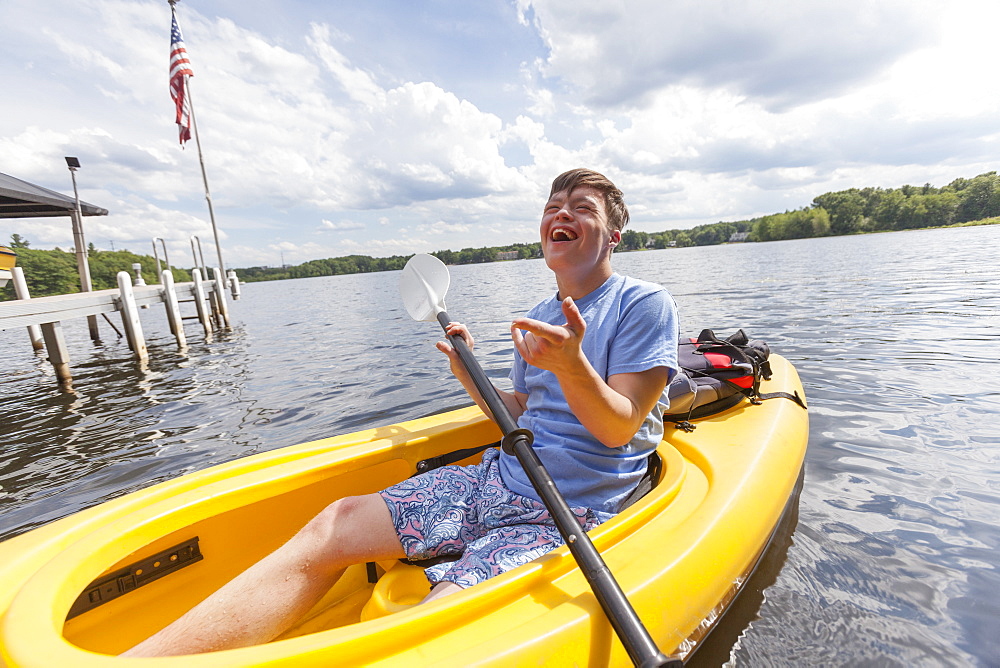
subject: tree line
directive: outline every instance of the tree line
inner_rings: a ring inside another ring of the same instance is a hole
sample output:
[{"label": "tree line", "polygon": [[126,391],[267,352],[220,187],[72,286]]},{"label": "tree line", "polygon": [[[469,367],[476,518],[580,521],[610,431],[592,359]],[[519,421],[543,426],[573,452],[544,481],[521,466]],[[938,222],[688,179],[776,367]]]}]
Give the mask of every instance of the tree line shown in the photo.
[{"label": "tree line", "polygon": [[[347,274],[376,272],[402,269],[412,255],[376,258],[360,255],[352,255],[343,257],[308,261],[299,265],[280,267],[254,267],[237,270],[238,275],[246,282],[303,278]],[[454,265],[494,262],[504,258],[504,253],[515,252],[516,256],[508,259],[529,259],[533,257],[541,257],[541,247],[539,242],[529,244],[514,244],[500,247],[466,248],[459,251],[445,250],[431,253],[447,264]]]},{"label": "tree line", "polygon": [[[32,249],[28,240],[14,233],[8,246],[17,253],[17,266],[22,268],[32,297],[80,292],[80,283],[75,253],[57,248],[52,250]],[[157,275],[155,258],[147,255],[138,255],[126,250],[102,251],[89,244],[88,249],[88,258],[93,290],[117,288],[117,272],[127,271],[134,276],[131,266],[135,263],[142,265],[141,273],[147,284],[160,283]],[[175,281],[192,281],[191,274],[188,270],[170,267]],[[16,299],[12,280],[0,293],[3,299]]]},{"label": "tree line", "polygon": [[994,170],[969,179],[960,178],[943,187],[905,185],[899,188],[856,188],[823,194],[815,198],[810,206],[747,220],[702,225],[686,230],[669,230],[658,233],[624,231],[621,247],[625,250],[710,245],[724,243],[744,233],[744,241],[755,242],[948,226],[1000,218],[1000,178]]},{"label": "tree line", "polygon": [[[855,188],[818,195],[808,207],[746,220],[706,224],[683,230],[674,229],[656,233],[632,230],[624,230],[619,250],[630,250],[713,245],[735,241],[757,242],[945,226],[977,222],[1000,223],[1000,176],[993,170],[970,179],[960,178],[942,187],[905,185],[899,188]],[[75,255],[67,251],[31,249],[27,241],[15,233],[11,242],[34,297],[79,291]],[[375,258],[359,255],[309,261],[295,266],[237,268],[239,277],[246,282],[400,270],[411,256]],[[147,283],[157,283],[154,257],[123,251],[99,251],[90,244],[89,259],[94,289],[115,288],[117,271],[130,271],[133,263],[141,263],[143,276]],[[541,257],[540,242],[491,247],[436,251],[432,254],[450,265],[494,262],[501,259],[527,259]],[[176,281],[191,281],[191,275],[188,270],[171,268]],[[12,285],[0,291],[4,299],[14,299]]]}]

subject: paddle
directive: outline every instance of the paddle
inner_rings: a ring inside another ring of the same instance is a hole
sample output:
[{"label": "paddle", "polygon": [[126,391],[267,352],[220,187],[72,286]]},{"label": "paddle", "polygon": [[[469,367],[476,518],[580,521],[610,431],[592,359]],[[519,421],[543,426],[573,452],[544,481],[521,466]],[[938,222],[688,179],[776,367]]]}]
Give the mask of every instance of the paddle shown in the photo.
[{"label": "paddle", "polygon": [[[634,664],[638,666],[682,666],[682,661],[667,658],[661,653],[588,536],[582,529],[553,480],[532,448],[533,436],[529,430],[519,428],[492,384],[461,337],[448,335],[448,338],[504,435],[502,445],[504,451],[517,457],[590,585],[595,595]],[[451,320],[446,311],[444,299],[450,284],[450,275],[446,266],[435,257],[419,253],[408,261],[402,273],[400,285],[401,296],[408,313],[417,321],[438,321],[445,330]]]}]

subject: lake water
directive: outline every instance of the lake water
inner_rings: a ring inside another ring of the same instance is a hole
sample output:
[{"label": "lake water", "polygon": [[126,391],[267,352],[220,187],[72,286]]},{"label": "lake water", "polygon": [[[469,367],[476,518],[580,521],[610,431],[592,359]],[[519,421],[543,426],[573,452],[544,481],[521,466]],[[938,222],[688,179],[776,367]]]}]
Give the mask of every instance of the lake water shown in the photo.
[{"label": "lake water", "polygon": [[[703,665],[1000,665],[1000,382],[996,368],[1000,347],[1000,225],[620,254],[613,259],[618,271],[663,284],[675,294],[685,335],[709,327],[725,335],[740,327],[792,361],[802,377],[810,404],[811,433],[798,512],[745,595],[694,662]],[[32,350],[24,330],[0,332],[5,369],[0,409],[0,539],[152,483],[252,453],[420,416],[469,403],[433,345],[439,336],[436,324],[412,322],[399,303],[396,272],[245,285],[242,299],[231,306],[233,329],[206,344],[190,324],[188,351],[177,351],[160,308],[142,313],[151,359],[141,368],[102,320],[105,342],[92,344],[83,320],[65,324],[74,376],[73,393],[58,392],[50,365]],[[541,260],[453,267],[448,312],[472,327],[486,372],[505,388],[510,353],[508,321],[554,291],[553,279]]]}]

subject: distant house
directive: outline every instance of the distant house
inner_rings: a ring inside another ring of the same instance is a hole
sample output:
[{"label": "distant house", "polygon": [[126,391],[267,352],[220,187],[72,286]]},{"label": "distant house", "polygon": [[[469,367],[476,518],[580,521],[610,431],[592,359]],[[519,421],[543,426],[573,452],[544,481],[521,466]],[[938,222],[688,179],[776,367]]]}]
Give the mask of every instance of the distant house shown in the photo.
[{"label": "distant house", "polygon": [[749,232],[736,232],[731,235],[728,240],[729,243],[733,243],[746,242],[749,236]]},{"label": "distant house", "polygon": [[506,251],[497,253],[496,259],[500,261],[511,260],[515,260],[519,258],[519,252],[515,250],[510,251]]}]

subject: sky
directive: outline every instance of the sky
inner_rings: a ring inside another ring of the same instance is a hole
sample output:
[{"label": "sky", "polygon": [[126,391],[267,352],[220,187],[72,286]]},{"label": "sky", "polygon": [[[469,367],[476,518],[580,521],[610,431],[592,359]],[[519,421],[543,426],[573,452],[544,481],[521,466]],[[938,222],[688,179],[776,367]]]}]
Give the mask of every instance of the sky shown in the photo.
[{"label": "sky", "polygon": [[[1000,9],[997,0],[601,0],[400,0],[344,3],[310,0],[180,0],[176,13],[192,65],[191,94],[224,260],[229,267],[277,266],[352,254],[386,256],[537,241],[539,217],[553,177],[570,168],[589,167],[608,175],[624,192],[633,217],[629,228],[652,233],[809,207],[817,194],[854,187],[945,184],[997,169],[1000,158],[1000,84],[993,51]],[[0,0],[0,172],[70,195],[74,192],[63,156],[77,156],[80,199],[109,210],[109,216],[85,218],[85,236],[95,247],[151,254],[153,237],[165,239],[172,263],[191,267],[190,238],[198,235],[207,257],[215,255],[196,142],[180,146],[168,86],[170,7],[165,0]],[[69,218],[0,220],[0,244],[19,233],[36,248],[73,248]]]}]

